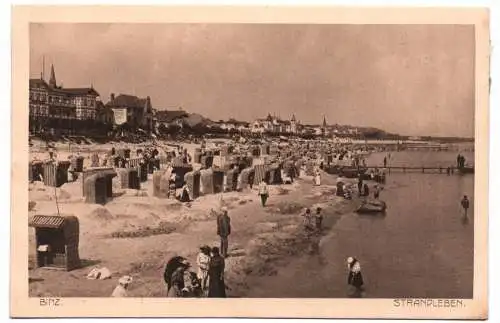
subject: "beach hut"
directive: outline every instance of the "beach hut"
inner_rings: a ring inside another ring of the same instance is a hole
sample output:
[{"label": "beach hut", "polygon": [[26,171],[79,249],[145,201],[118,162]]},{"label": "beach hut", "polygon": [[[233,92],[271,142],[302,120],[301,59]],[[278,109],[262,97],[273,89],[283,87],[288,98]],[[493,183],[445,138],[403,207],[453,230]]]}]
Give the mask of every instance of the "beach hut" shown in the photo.
[{"label": "beach hut", "polygon": [[113,196],[113,192],[112,188],[113,188],[112,182],[113,178],[117,176],[117,174],[115,170],[113,169],[107,169],[109,170],[104,170],[100,172],[98,172],[98,175],[104,177],[105,181],[105,185],[106,195],[107,198],[112,198]]},{"label": "beach hut", "polygon": [[225,191],[229,192],[237,190],[238,183],[239,169],[237,168],[233,168],[228,170],[225,172]]},{"label": "beach hut", "polygon": [[41,161],[33,161],[29,163],[29,178],[30,182],[37,181],[41,180],[40,175],[44,176],[43,175],[44,170],[43,165],[45,164]]},{"label": "beach hut", "polygon": [[170,196],[170,180],[171,172],[172,168],[168,168],[167,170],[158,170],[153,173],[153,196],[160,198],[169,198]]},{"label": "beach hut", "polygon": [[85,169],[82,173],[82,195],[85,196],[86,196],[86,189],[85,182],[87,178],[100,172],[107,171],[114,171],[114,168],[110,167],[97,167],[95,168],[91,168]]},{"label": "beach hut", "polygon": [[123,168],[122,169],[118,169],[119,176],[122,190],[123,189],[140,189],[140,185],[139,176],[137,169]]},{"label": "beach hut", "polygon": [[242,190],[248,188],[251,183],[253,186],[253,183],[255,175],[255,171],[253,167],[249,167],[242,170],[238,177],[237,191],[238,190]]},{"label": "beach hut", "polygon": [[200,179],[201,175],[199,171],[190,171],[184,175],[184,181],[186,184],[189,190],[190,195],[190,199],[193,200],[199,197],[200,195]]},{"label": "beach hut", "polygon": [[184,164],[180,166],[174,166],[172,172],[176,174],[176,184],[175,182],[176,188],[180,188],[184,185],[185,181],[184,183],[185,174],[189,173],[189,172],[193,171],[192,165]]},{"label": "beach hut", "polygon": [[214,168],[213,173],[213,177],[214,193],[219,193],[223,192],[224,184],[224,171],[222,170],[215,170]]},{"label": "beach hut", "polygon": [[269,181],[269,176],[270,176],[267,165],[262,164],[260,165],[255,165],[254,168],[255,172],[254,179],[254,185],[256,185],[260,184],[263,179],[267,184]]},{"label": "beach hut", "polygon": [[340,196],[343,197],[344,195],[344,191],[343,186],[344,188],[344,182],[340,181],[339,180],[336,184],[336,196]]},{"label": "beach hut", "polygon": [[200,193],[204,195],[213,194],[214,192],[213,169],[202,169],[200,172]]},{"label": "beach hut", "polygon": [[275,185],[282,184],[281,169],[280,165],[276,164],[274,164],[268,168],[269,176],[267,183],[271,185]]},{"label": "beach hut", "polygon": [[146,182],[148,178],[148,164],[141,160],[141,161],[136,168],[139,174],[139,178],[141,183],[144,182]]},{"label": "beach hut", "polygon": [[86,203],[95,204],[99,204],[104,205],[107,201],[107,181],[106,177],[99,174],[95,174],[85,178],[84,182],[85,200]]},{"label": "beach hut", "polygon": [[72,169],[76,172],[82,172],[83,170],[84,157],[82,156],[73,156],[70,161]]},{"label": "beach hut", "polygon": [[56,162],[50,161],[43,164],[43,173],[44,185],[54,187],[59,187],[68,182],[68,170],[70,166],[70,161],[64,161]]},{"label": "beach hut", "polygon": [[82,265],[79,257],[79,222],[77,217],[73,216],[63,216],[55,215],[51,216],[41,215],[35,215],[29,222],[29,226],[35,228],[36,266],[39,268],[48,268],[70,271],[78,268]]}]

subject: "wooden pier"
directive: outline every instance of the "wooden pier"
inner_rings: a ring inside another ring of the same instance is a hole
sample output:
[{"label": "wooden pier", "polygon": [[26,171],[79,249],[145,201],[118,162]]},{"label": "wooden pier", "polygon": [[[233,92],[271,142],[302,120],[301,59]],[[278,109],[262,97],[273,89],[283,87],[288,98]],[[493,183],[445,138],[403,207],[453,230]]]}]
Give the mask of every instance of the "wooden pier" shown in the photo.
[{"label": "wooden pier", "polygon": [[386,169],[390,173],[394,171],[399,172],[407,173],[408,172],[433,173],[443,173],[445,174],[449,172],[452,174],[456,173],[461,174],[474,174],[474,166],[464,167],[465,168],[449,167],[430,167],[422,166],[424,167],[406,166],[389,166],[385,167],[381,166],[365,166],[369,169],[373,169],[378,168],[379,170]]}]

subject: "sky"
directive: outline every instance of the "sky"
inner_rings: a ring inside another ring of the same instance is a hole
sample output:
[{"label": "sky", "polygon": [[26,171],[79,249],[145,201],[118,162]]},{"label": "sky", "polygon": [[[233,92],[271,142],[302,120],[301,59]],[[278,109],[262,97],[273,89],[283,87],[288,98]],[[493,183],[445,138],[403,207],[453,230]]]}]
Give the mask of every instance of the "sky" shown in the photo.
[{"label": "sky", "polygon": [[188,112],[201,114],[214,120],[233,118],[248,121],[265,117],[269,113],[288,120],[293,113],[301,123],[320,124],[325,116],[328,124],[345,124],[357,126],[371,126],[402,135],[420,135],[474,137],[474,27],[465,25],[370,25],[200,24],[37,24],[30,25],[30,77],[40,77],[45,56],[45,77],[48,82],[51,63],[54,67],[57,81],[65,87],[87,87],[91,85],[100,93],[102,101],[107,102],[111,93],[136,95],[140,97],[150,96],[153,107],[159,110],[172,110],[182,108]]}]

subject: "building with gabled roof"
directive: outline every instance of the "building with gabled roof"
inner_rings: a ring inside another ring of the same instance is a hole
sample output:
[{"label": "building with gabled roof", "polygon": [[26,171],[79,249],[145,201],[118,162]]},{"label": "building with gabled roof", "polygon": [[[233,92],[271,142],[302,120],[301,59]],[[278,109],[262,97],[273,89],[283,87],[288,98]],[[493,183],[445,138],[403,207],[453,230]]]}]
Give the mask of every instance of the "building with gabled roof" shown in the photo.
[{"label": "building with gabled roof", "polygon": [[50,129],[55,132],[73,133],[79,131],[77,124],[84,122],[88,125],[96,121],[97,111],[97,103],[99,100],[99,94],[92,86],[80,88],[66,88],[57,85],[54,68],[52,64],[49,84],[45,81],[43,75],[38,78],[33,78],[29,80],[29,103],[30,131],[37,132]]},{"label": "building with gabled roof", "polygon": [[116,125],[127,123],[132,129],[137,128],[141,128],[150,132],[153,128],[153,110],[150,97],[142,98],[133,95],[123,94],[116,96],[113,92],[110,96],[110,100],[105,105],[113,110],[114,116],[114,121]]}]

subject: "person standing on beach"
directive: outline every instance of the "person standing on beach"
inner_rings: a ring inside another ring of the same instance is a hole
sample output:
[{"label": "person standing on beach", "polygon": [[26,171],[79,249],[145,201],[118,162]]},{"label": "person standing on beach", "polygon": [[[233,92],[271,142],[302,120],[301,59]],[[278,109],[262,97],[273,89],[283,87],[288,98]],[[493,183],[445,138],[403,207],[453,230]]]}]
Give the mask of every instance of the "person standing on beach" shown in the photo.
[{"label": "person standing on beach", "polygon": [[384,168],[388,167],[387,166],[387,157],[384,157],[383,164],[384,164]]},{"label": "person standing on beach", "polygon": [[470,203],[468,198],[467,195],[464,195],[463,199],[461,201],[461,205],[463,209],[463,214],[464,218],[466,218],[468,214],[468,210]]},{"label": "person standing on beach", "polygon": [[220,256],[218,247],[212,247],[212,253],[209,265],[208,274],[209,283],[208,294],[208,298],[224,298],[226,297],[224,277],[225,263],[224,258]]},{"label": "person standing on beach", "polygon": [[217,222],[217,234],[220,238],[221,243],[220,244],[220,250],[222,254],[223,257],[226,258],[228,254],[228,238],[231,233],[231,229],[230,218],[228,215],[228,211],[226,206],[221,208],[222,213],[218,215]]},{"label": "person standing on beach", "polygon": [[363,277],[361,271],[361,267],[359,261],[354,257],[349,257],[347,260],[348,276],[348,280],[347,278],[348,285],[355,287],[357,293],[361,292],[364,282]]},{"label": "person standing on beach", "polygon": [[201,287],[203,295],[207,295],[206,294],[208,283],[208,272],[210,260],[210,251],[211,253],[210,247],[205,245],[205,246],[200,247],[200,252],[197,257],[198,272],[197,277],[201,283]]},{"label": "person standing on beach", "polygon": [[263,207],[265,207],[268,197],[268,191],[266,182],[263,179],[259,185],[259,195],[261,198],[261,203]]},{"label": "person standing on beach", "polygon": [[319,170],[318,168],[315,172],[315,183],[313,183],[317,186],[320,186],[321,184],[321,175]]}]

